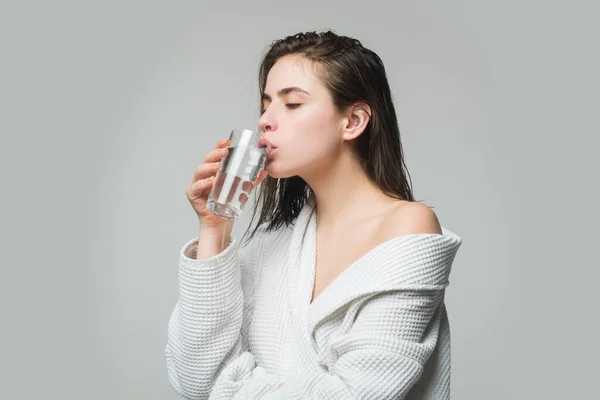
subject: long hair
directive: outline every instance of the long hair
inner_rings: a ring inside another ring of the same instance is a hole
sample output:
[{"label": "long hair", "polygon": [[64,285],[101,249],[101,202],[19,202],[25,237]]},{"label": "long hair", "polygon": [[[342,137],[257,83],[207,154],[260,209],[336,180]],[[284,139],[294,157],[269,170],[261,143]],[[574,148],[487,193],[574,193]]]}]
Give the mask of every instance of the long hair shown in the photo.
[{"label": "long hair", "polygon": [[[371,109],[370,119],[363,133],[356,138],[355,151],[360,159],[360,163],[367,175],[386,195],[400,200],[415,201],[412,191],[412,183],[405,164],[398,123],[389,85],[382,60],[376,53],[362,46],[361,41],[345,36],[340,36],[331,31],[299,33],[273,42],[268,48],[259,68],[259,84],[262,115],[263,111],[262,100],[269,71],[280,58],[289,55],[298,55],[312,63],[317,74],[331,94],[335,106],[340,112],[359,102],[367,103]],[[277,230],[284,225],[288,226],[294,222],[307,200],[313,193],[306,181],[298,176],[286,178],[273,178],[268,176],[256,190],[255,205],[251,221],[259,214],[259,219],[249,239],[264,225],[267,231]]]}]

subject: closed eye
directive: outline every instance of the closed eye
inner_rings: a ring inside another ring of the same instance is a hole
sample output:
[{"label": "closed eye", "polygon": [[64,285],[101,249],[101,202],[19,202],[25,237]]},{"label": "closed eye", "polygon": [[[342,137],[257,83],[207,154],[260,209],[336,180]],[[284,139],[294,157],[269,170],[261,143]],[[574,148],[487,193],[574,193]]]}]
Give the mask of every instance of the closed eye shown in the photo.
[{"label": "closed eye", "polygon": [[294,109],[299,107],[302,104],[300,103],[290,103],[286,104],[286,107],[290,109]]}]

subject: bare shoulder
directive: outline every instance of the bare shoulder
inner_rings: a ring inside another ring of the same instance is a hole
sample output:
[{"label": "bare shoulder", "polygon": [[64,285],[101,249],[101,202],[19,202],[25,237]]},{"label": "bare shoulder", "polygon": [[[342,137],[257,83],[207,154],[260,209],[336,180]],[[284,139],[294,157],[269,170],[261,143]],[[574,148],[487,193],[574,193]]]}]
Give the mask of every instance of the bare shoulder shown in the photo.
[{"label": "bare shoulder", "polygon": [[427,205],[417,202],[404,202],[399,202],[398,206],[394,208],[386,222],[386,231],[392,237],[410,234],[441,234],[442,232],[440,223],[434,211]]}]

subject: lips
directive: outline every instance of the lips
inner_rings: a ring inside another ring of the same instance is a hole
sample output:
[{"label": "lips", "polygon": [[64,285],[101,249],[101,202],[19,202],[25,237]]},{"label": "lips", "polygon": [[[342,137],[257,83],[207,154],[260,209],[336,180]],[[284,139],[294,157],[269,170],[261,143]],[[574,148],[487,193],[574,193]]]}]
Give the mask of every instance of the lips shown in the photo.
[{"label": "lips", "polygon": [[275,152],[275,148],[272,148],[267,150],[266,160],[269,161],[271,161],[273,158],[273,153]]},{"label": "lips", "polygon": [[267,152],[267,154],[270,154],[273,150],[277,148],[278,147],[274,145],[268,140],[264,137],[262,137],[259,139],[258,146],[260,148],[266,148]]}]

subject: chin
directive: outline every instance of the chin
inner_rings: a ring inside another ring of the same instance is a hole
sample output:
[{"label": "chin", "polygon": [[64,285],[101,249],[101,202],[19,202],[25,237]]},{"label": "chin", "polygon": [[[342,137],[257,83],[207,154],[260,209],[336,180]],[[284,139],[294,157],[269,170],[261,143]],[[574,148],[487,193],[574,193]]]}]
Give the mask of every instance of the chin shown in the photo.
[{"label": "chin", "polygon": [[285,171],[272,166],[274,165],[272,164],[268,165],[265,169],[266,170],[271,178],[278,179],[283,179],[292,177],[298,175],[292,171]]},{"label": "chin", "polygon": [[269,177],[276,179],[283,179],[288,178],[294,176],[293,174],[284,174],[280,172],[271,172],[268,168],[267,171],[269,173]]},{"label": "chin", "polygon": [[312,171],[314,168],[309,162],[298,162],[298,160],[293,158],[287,158],[284,163],[281,157],[275,157],[267,163],[264,168],[268,173],[270,177],[277,179],[285,179],[303,175],[309,171]]}]

